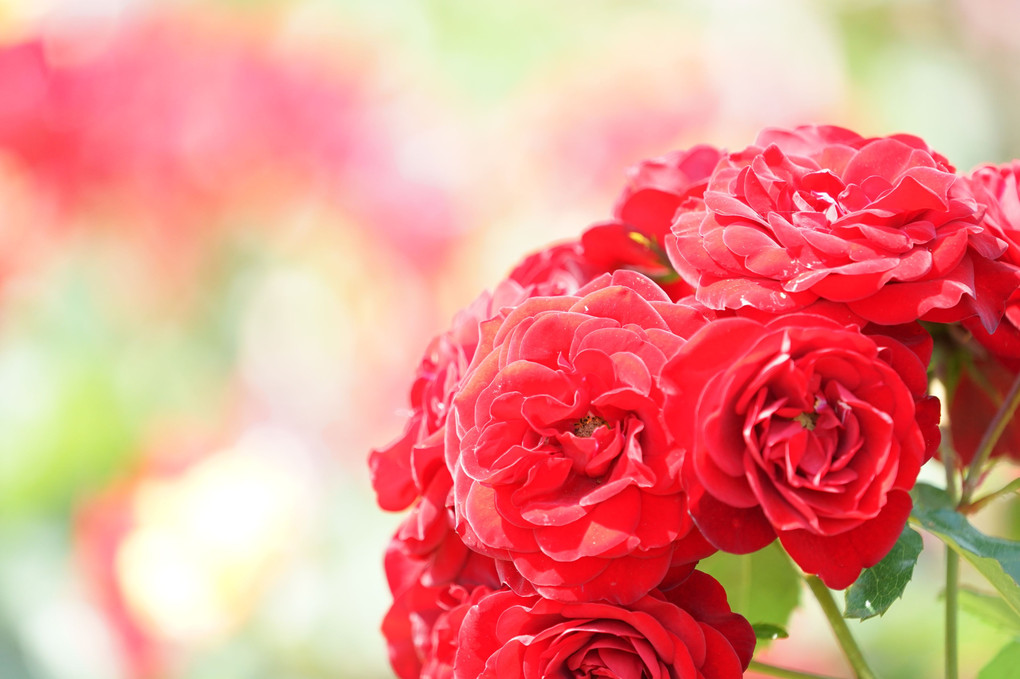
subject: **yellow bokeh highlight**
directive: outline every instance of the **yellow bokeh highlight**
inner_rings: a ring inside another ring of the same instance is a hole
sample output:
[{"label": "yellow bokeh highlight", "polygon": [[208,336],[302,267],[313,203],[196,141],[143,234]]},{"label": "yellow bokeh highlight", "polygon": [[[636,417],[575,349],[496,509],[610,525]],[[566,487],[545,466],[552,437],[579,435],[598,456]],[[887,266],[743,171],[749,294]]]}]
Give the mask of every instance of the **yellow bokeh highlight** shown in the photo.
[{"label": "yellow bokeh highlight", "polygon": [[130,608],[154,635],[174,642],[197,642],[220,638],[235,629],[253,607],[259,586],[285,554],[302,520],[304,483],[299,473],[278,458],[280,442],[254,434],[196,464],[177,478],[144,481],[133,502],[137,528],[124,540],[117,554],[116,571]]}]

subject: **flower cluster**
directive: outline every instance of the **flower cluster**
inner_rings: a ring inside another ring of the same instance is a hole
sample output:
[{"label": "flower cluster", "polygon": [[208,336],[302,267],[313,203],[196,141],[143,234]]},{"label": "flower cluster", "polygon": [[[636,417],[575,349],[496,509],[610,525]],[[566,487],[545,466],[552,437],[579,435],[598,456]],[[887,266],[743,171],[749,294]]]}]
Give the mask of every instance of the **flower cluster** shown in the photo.
[{"label": "flower cluster", "polygon": [[916,136],[867,138],[835,126],[764,130],[753,145],[733,153],[701,145],[635,167],[609,221],[591,226],[576,240],[533,255],[465,310],[427,348],[411,392],[412,413],[402,437],[369,457],[374,486],[383,509],[412,509],[389,546],[385,567],[394,602],[383,624],[393,667],[401,677],[738,677],[748,667],[756,641],[750,624],[731,609],[721,586],[696,566],[715,551],[749,554],[777,540],[801,570],[840,590],[885,556],[899,537],[913,505],[910,494],[922,465],[939,451],[941,404],[928,387],[935,345],[966,333],[982,350],[962,370],[950,407],[955,419],[976,423],[953,433],[959,460],[968,461],[1000,395],[985,385],[1007,388],[1020,364],[1020,164],[983,168],[964,176]]}]

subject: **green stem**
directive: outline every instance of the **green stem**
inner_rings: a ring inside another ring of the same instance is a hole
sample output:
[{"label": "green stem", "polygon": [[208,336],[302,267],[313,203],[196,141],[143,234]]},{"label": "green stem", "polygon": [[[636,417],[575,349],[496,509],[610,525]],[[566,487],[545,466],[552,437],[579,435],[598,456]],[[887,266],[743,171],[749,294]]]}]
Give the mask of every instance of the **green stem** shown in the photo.
[{"label": "green stem", "polygon": [[946,560],[945,615],[945,679],[958,679],[959,670],[958,649],[958,614],[959,564],[959,555],[953,550],[947,547]]},{"label": "green stem", "polygon": [[779,667],[752,660],[748,668],[749,671],[753,671],[758,673],[783,679],[832,679],[831,677]]},{"label": "green stem", "polygon": [[844,655],[851,666],[857,679],[875,679],[875,678],[842,615],[831,592],[825,584],[815,575],[805,575],[805,580],[821,607],[835,635]]},{"label": "green stem", "polygon": [[1018,373],[1009,391],[994,418],[986,430],[982,439],[968,468],[963,484],[960,500],[961,505],[967,504],[979,484],[983,469],[1002,433],[1020,404],[1020,373]]},{"label": "green stem", "polygon": [[[959,555],[947,546],[946,552],[944,631],[944,679],[958,679],[958,595],[959,573]],[[955,453],[950,445],[944,444],[942,448],[942,458],[946,474],[946,492],[952,504],[962,503],[957,482]],[[945,430],[942,441],[947,441],[949,432]]]},{"label": "green stem", "polygon": [[960,507],[960,511],[966,514],[973,514],[980,510],[989,503],[1005,495],[1020,491],[1020,478],[1013,480],[1005,486],[980,498]]}]

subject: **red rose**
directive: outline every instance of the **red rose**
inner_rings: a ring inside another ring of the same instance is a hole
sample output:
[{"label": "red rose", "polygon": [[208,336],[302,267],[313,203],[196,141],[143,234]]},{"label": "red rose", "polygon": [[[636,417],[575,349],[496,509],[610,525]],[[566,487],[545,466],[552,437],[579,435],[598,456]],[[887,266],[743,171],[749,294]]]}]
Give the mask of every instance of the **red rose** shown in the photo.
[{"label": "red rose", "polygon": [[705,321],[702,309],[671,302],[654,282],[635,272],[621,271],[598,279],[575,295],[532,298],[483,325],[483,338],[454,403],[446,439],[447,466],[453,471],[457,529],[469,547],[503,561],[523,578],[503,577],[522,592],[532,591],[561,600],[635,601],[660,583],[671,566],[697,559],[712,551],[692,529],[679,479],[680,458],[663,420],[659,372],[693,330]]},{"label": "red rose", "polygon": [[618,677],[622,679],[640,679],[644,677],[682,677],[686,679],[738,679],[750,662],[755,644],[754,632],[746,620],[729,609],[723,588],[710,576],[696,570],[683,584],[666,592],[655,591],[624,607],[607,603],[565,603],[502,591],[487,595],[469,610],[461,625],[454,674],[455,679],[541,679],[547,677]]},{"label": "red rose", "polygon": [[[720,549],[735,553],[755,552],[777,536],[791,557],[807,572],[818,574],[830,587],[843,588],[854,582],[862,569],[878,563],[898,538],[911,508],[910,492],[921,465],[938,446],[938,400],[927,395],[926,365],[920,357],[930,353],[930,344],[911,339],[912,348],[884,335],[870,336],[819,315],[793,314],[764,323],[746,318],[727,318],[710,322],[693,336],[664,370],[664,385],[672,392],[666,406],[666,418],[687,450],[684,470],[691,514],[705,538]],[[908,338],[907,330],[893,329]]]},{"label": "red rose", "polygon": [[666,241],[668,256],[685,280],[696,287],[698,300],[715,309],[749,306],[775,313],[796,311],[820,298],[846,304],[857,315],[876,324],[900,324],[920,319],[951,323],[976,314],[992,330],[1001,318],[1004,301],[1020,281],[1014,268],[996,261],[1005,245],[981,224],[982,208],[948,163],[918,138],[905,135],[868,139],[838,127],[801,127],[791,131],[765,130],[754,145],[723,160],[714,172],[700,207],[680,212]]}]

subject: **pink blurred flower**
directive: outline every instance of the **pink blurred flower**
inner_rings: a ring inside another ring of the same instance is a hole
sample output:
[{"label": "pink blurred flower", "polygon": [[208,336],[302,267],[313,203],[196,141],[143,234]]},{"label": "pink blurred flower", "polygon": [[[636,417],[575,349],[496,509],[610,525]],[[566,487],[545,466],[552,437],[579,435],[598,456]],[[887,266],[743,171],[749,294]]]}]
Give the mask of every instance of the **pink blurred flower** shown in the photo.
[{"label": "pink blurred flower", "polygon": [[278,53],[228,30],[200,29],[194,20],[157,17],[152,20],[126,23],[101,45],[85,32],[73,33],[68,43],[85,45],[62,50],[55,40],[39,37],[0,49],[0,78],[5,84],[5,95],[0,102],[0,152],[10,155],[62,209],[64,216],[54,228],[65,228],[81,211],[98,211],[103,223],[148,239],[157,260],[189,248],[191,241],[208,242],[210,228],[226,208],[234,214],[267,214],[298,197],[341,208],[347,221],[388,243],[421,268],[435,267],[458,229],[448,187],[427,177],[409,175],[400,168],[407,135],[387,120],[386,104],[371,97],[372,84],[358,65]]}]

